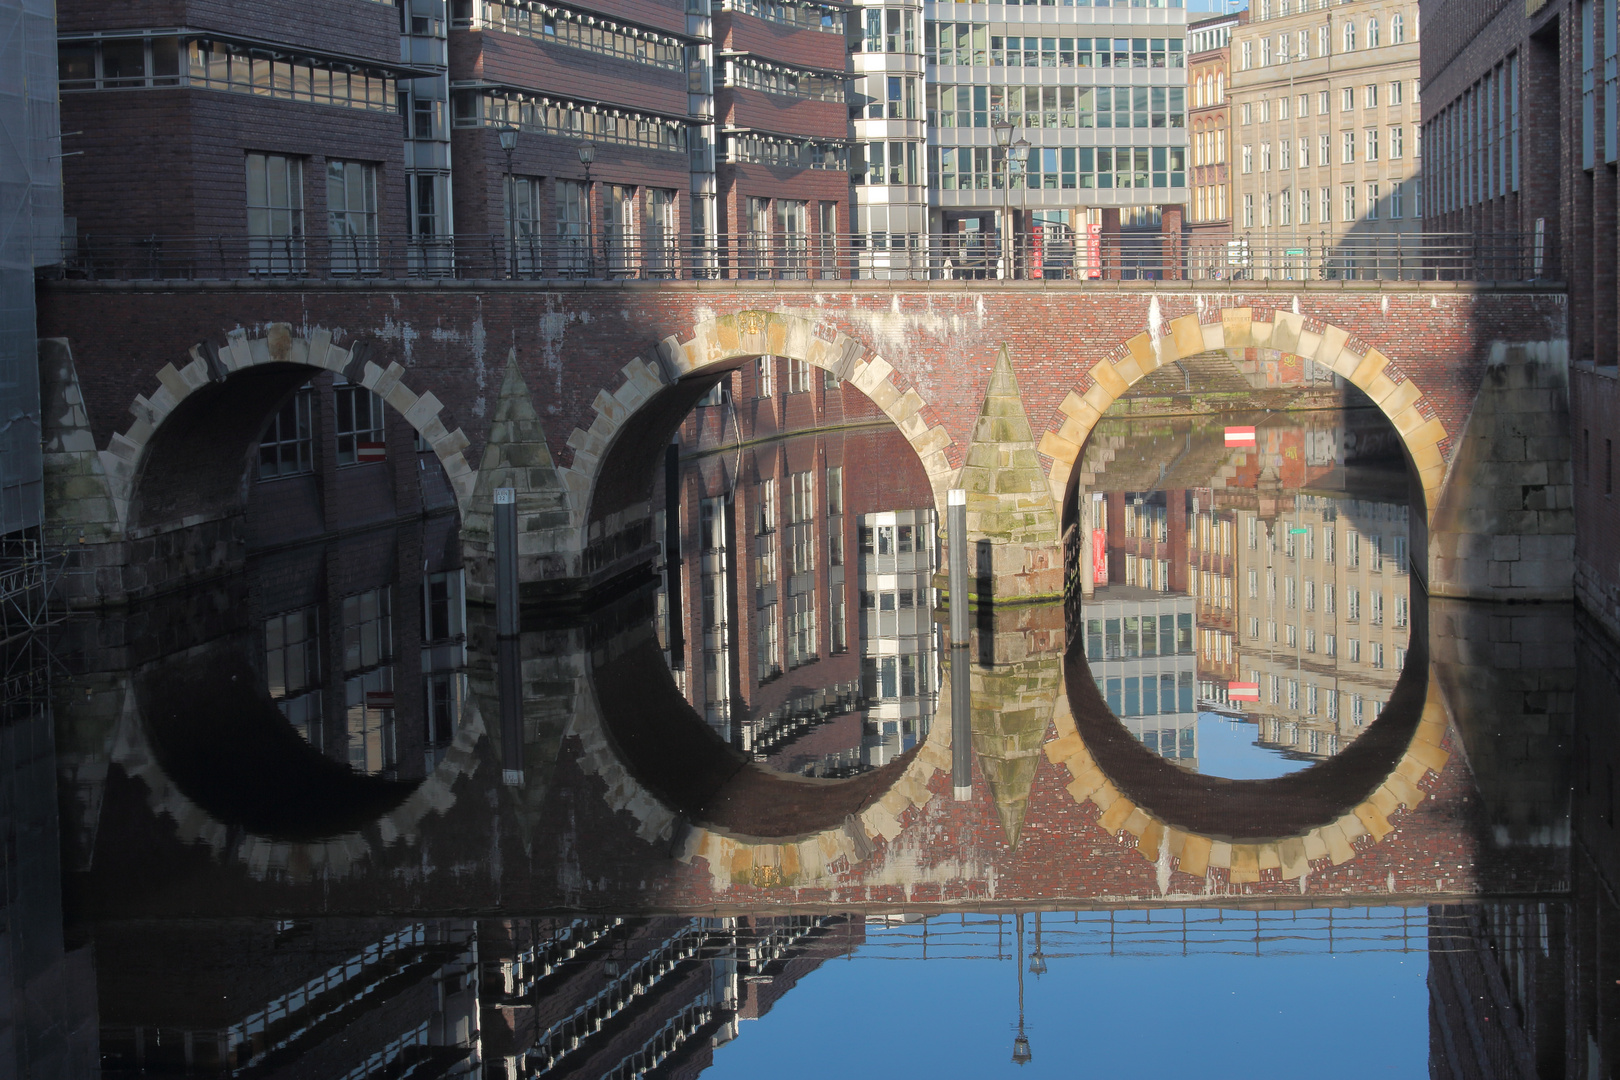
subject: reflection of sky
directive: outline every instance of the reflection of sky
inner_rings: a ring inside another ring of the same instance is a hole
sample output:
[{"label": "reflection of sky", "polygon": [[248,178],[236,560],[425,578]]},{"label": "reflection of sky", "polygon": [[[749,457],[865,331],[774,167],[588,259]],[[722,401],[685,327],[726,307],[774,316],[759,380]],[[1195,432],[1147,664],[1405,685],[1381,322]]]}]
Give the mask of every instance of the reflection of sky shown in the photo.
[{"label": "reflection of sky", "polygon": [[[739,1039],[719,1048],[703,1080],[816,1077],[1039,1078],[1276,1077],[1309,1075],[1312,1079],[1428,1076],[1427,958],[1421,930],[1413,952],[1245,956],[1222,955],[1055,958],[1041,979],[1026,975],[1026,1025],[1034,1060],[1022,1068],[1010,1062],[1017,1008],[1014,966],[1010,960],[874,961],[871,944],[856,950],[854,962],[833,958],[808,975],[762,1019],[741,1024]],[[1356,1038],[1326,1038],[1323,1026],[1323,1002],[1354,1002]],[[1343,910],[1347,923],[1362,914]]]},{"label": "reflection of sky", "polygon": [[1198,771],[1203,774],[1233,779],[1265,779],[1278,777],[1299,771],[1311,765],[1312,761],[1290,759],[1280,751],[1258,745],[1260,730],[1257,724],[1233,720],[1214,712],[1201,712],[1197,719],[1198,742]]}]

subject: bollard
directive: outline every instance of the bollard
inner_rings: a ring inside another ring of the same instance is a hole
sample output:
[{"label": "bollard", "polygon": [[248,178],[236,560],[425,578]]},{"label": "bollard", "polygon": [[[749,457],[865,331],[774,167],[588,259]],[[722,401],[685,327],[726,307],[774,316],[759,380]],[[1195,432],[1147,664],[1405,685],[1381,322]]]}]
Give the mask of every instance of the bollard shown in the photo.
[{"label": "bollard", "polygon": [[952,783],[955,801],[969,801],[972,795],[971,778],[971,689],[969,663],[969,649],[966,644],[952,647],[951,660]]},{"label": "bollard", "polygon": [[950,489],[947,494],[947,522],[948,578],[950,621],[950,642],[952,646],[969,644],[968,581],[966,511],[965,489]]},{"label": "bollard", "polygon": [[518,576],[517,545],[517,520],[514,488],[498,488],[494,490],[496,606],[496,627],[498,637],[516,636],[519,632]]}]

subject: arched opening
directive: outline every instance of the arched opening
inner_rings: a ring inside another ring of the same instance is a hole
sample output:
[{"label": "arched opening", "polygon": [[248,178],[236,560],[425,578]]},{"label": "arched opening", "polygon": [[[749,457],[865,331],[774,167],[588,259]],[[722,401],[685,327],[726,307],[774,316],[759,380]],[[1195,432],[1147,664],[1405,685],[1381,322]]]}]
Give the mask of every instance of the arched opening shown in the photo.
[{"label": "arched opening", "polygon": [[647,606],[633,623],[656,631],[628,648],[596,649],[595,683],[607,732],[636,779],[693,821],[752,836],[794,836],[837,825],[886,792],[926,738],[937,693],[938,665],[929,605],[936,557],[935,482],[913,439],[895,426],[894,413],[915,417],[918,406],[887,384],[875,394],[854,365],[839,367],[777,336],[775,352],[736,350],[696,366],[638,407],[604,451],[588,513],[587,566],[598,570],[614,559],[656,563],[663,572],[641,602]]},{"label": "arched opening", "polygon": [[1298,354],[1253,346],[1188,353],[1120,384],[1084,430],[1084,444],[1062,478],[1069,609],[1068,694],[1077,731],[1109,780],[1151,815],[1180,830],[1233,839],[1287,838],[1333,822],[1369,797],[1399,763],[1422,719],[1428,684],[1423,583],[1427,499],[1406,436],[1353,380]]}]

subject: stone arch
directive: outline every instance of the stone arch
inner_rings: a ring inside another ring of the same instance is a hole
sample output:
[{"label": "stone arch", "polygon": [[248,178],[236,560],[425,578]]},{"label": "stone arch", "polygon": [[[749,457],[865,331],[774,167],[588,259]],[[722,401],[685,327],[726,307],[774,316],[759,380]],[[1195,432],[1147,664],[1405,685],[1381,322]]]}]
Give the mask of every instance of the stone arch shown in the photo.
[{"label": "stone arch", "polygon": [[159,433],[184,402],[205,388],[227,383],[233,375],[272,365],[290,365],[339,373],[371,390],[397,411],[432,448],[455,491],[458,509],[464,518],[476,476],[462,453],[470,442],[460,429],[447,429],[440,416],[443,406],[430,391],[418,395],[405,384],[405,369],[396,362],[384,368],[367,359],[367,342],[357,342],[348,349],[333,343],[330,330],[318,329],[303,338],[288,323],[271,323],[262,336],[252,336],[242,327],[228,332],[226,346],[216,349],[205,343],[190,349],[191,361],[180,368],[169,362],[156,372],[158,387],[150,396],[137,394],[130,410],[136,420],[123,432],[115,432],[99,457],[115,513],[118,531],[127,536],[133,527],[131,508]]},{"label": "stone arch", "polygon": [[1148,862],[1207,879],[1212,869],[1225,869],[1229,885],[1259,882],[1263,870],[1275,870],[1282,880],[1296,880],[1310,873],[1312,863],[1327,860],[1335,867],[1357,857],[1356,842],[1367,836],[1380,843],[1394,828],[1390,820],[1401,809],[1412,811],[1428,796],[1422,785],[1430,774],[1440,775],[1451,757],[1444,745],[1449,720],[1438,680],[1427,671],[1427,689],[1413,731],[1389,772],[1337,818],[1299,831],[1296,835],[1263,837],[1224,836],[1179,826],[1122,792],[1103,770],[1078,728],[1067,696],[1060,697],[1054,720],[1057,736],[1043,747],[1048,761],[1067,767],[1072,781],[1065,788],[1076,803],[1095,805],[1099,826],[1111,835],[1128,832],[1136,841],[1136,849]]},{"label": "stone arch", "polygon": [[589,428],[576,428],[566,442],[574,453],[570,465],[558,471],[570,492],[575,525],[581,530],[583,547],[601,538],[599,533],[615,531],[617,522],[600,520],[624,511],[616,507],[603,514],[595,498],[608,456],[633,418],[661,392],[687,378],[728,370],[744,360],[765,354],[805,361],[854,385],[875,403],[901,431],[919,457],[933,490],[937,509],[943,514],[945,494],[956,474],[945,452],[952,440],[943,426],[929,424],[922,414],[927,403],[914,387],[903,390],[895,384],[893,366],[857,341],[836,330],[831,338],[817,336],[814,319],[796,313],[747,310],[704,320],[695,326],[689,339],[667,336],[659,345],[653,362],[637,357],[624,367],[625,382],[615,391],[600,390],[592,406],[596,415]]},{"label": "stone arch", "polygon": [[1269,321],[1258,319],[1252,307],[1216,309],[1205,322],[1195,313],[1171,320],[1158,337],[1150,331],[1136,335],[1088,370],[1086,390],[1071,392],[1059,407],[1065,418],[1059,428],[1042,436],[1039,449],[1052,460],[1049,478],[1054,499],[1063,506],[1073,470],[1090,433],[1112,403],[1132,385],[1165,364],[1210,351],[1256,347],[1305,356],[1345,378],[1373,400],[1394,425],[1416,469],[1424,493],[1426,518],[1432,518],[1438,504],[1452,440],[1431,401],[1395,362],[1345,329],[1311,320],[1296,312],[1274,310]]}]

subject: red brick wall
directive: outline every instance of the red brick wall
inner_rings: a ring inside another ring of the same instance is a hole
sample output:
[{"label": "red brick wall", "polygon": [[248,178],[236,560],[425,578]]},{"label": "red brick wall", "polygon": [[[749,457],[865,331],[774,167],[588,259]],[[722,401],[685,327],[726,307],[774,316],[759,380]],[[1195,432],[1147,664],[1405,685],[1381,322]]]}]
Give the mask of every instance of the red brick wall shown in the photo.
[{"label": "red brick wall", "polygon": [[786,63],[842,71],[845,65],[846,43],[842,32],[836,34],[807,28],[790,27],[760,19],[746,13],[718,10],[713,14],[712,31],[717,47],[728,51],[745,52]]},{"label": "red brick wall", "polygon": [[270,40],[289,46],[397,63],[399,58],[400,10],[396,5],[365,0],[331,0],[315,5],[302,0],[266,0],[262,3],[240,4],[225,0],[124,0],[113,5],[90,0],[63,0],[57,6],[58,33],[62,35],[100,31],[183,27],[194,30],[212,30],[235,38]]},{"label": "red brick wall", "polygon": [[474,79],[498,85],[528,88],[578,100],[617,104],[679,117],[687,114],[686,74],[624,59],[504,32],[454,30],[450,36],[450,64],[457,80]]}]

